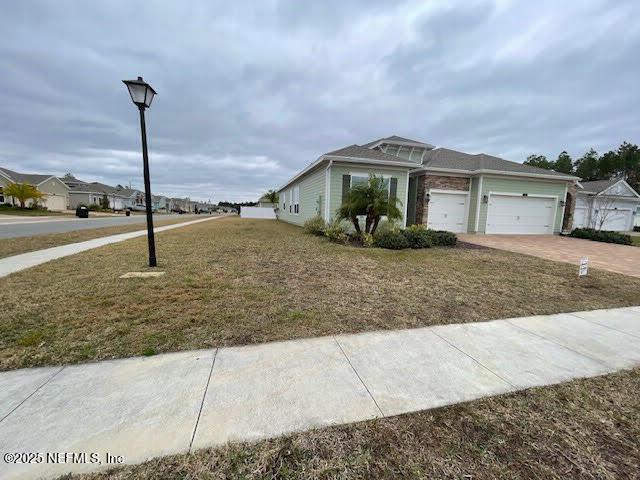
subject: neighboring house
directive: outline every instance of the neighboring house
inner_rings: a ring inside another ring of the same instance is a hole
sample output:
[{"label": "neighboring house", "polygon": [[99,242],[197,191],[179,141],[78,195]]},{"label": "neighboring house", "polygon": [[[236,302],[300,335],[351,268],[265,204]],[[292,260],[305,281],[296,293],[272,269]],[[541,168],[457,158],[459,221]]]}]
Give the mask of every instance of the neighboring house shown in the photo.
[{"label": "neighboring house", "polygon": [[[53,175],[29,174],[21,173],[0,167],[0,203],[14,203],[13,199],[4,195],[3,190],[9,183],[24,183],[29,184],[37,188],[45,196],[37,202],[52,211],[61,211],[66,210],[69,206],[69,188],[59,179]],[[31,205],[33,201],[28,201],[27,206]]]},{"label": "neighboring house", "polygon": [[381,175],[385,180],[390,195],[399,199],[403,213],[401,225],[424,224],[431,228],[461,233],[534,234],[552,234],[571,227],[572,210],[575,204],[575,184],[579,177],[525,165],[486,154],[469,154],[397,136],[390,136],[362,145],[353,145],[324,154],[278,189],[280,200],[280,219],[300,226],[307,219],[319,214],[327,221],[334,219],[342,200],[353,185],[367,181],[369,174]]},{"label": "neighboring house", "polygon": [[155,211],[157,211],[168,212],[169,200],[167,197],[159,195],[152,195],[153,209]]},{"label": "neighboring house", "polygon": [[124,187],[121,185],[117,185],[115,188],[116,193],[122,197],[124,202],[124,209],[128,209],[138,211],[146,211],[145,195],[142,191],[134,189]]},{"label": "neighboring house", "polygon": [[97,182],[85,182],[76,178],[72,174],[67,174],[59,179],[69,187],[69,205],[72,210],[81,205],[100,205],[105,194],[109,202],[109,208],[117,211],[124,210],[126,198],[114,187]]},{"label": "neighboring house", "polygon": [[189,212],[193,211],[193,206],[191,201],[187,198],[170,198],[169,201],[170,211],[176,211]]},{"label": "neighboring house", "polygon": [[574,227],[585,227],[605,230],[628,231],[633,229],[637,210],[640,208],[640,195],[625,181],[621,179],[613,179],[578,183],[576,204],[574,216]]},{"label": "neighboring house", "polygon": [[273,209],[275,205],[265,196],[267,195],[264,195],[258,199],[256,207],[265,208],[269,208]]}]

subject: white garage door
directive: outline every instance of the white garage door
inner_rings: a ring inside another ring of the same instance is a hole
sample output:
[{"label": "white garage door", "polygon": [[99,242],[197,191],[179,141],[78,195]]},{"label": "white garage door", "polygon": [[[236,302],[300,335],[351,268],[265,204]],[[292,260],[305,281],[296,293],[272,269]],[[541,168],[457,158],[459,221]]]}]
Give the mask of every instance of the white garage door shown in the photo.
[{"label": "white garage door", "polygon": [[573,228],[583,228],[588,226],[588,209],[583,207],[576,207],[574,213]]},{"label": "white garage door", "polygon": [[556,202],[555,198],[528,197],[501,195],[489,195],[486,229],[486,234],[553,234],[554,211]]},{"label": "white garage door", "polygon": [[427,224],[428,228],[439,230],[445,230],[456,233],[463,233],[467,231],[466,217],[467,205],[467,193],[445,193],[435,192],[430,194],[430,199],[428,209],[428,220]]},{"label": "white garage door", "polygon": [[[604,209],[597,215],[601,215],[600,219],[605,220],[600,229],[602,230],[625,231],[630,229],[632,212],[629,210]],[[598,220],[596,227],[600,227],[600,220]]]},{"label": "white garage door", "polygon": [[61,211],[66,210],[67,206],[67,197],[60,195],[56,195],[50,194],[45,196],[43,199],[44,203],[48,210],[55,211]]}]

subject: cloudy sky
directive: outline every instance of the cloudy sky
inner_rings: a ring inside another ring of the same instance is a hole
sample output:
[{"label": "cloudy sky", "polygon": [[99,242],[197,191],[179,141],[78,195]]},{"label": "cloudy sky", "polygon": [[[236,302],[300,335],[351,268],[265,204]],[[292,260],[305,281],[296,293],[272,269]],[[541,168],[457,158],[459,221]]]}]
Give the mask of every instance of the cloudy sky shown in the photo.
[{"label": "cloudy sky", "polygon": [[277,186],[324,152],[394,134],[474,153],[485,152],[522,162],[532,152],[555,157],[563,148],[576,157],[591,147],[605,152],[626,140],[638,143],[640,119],[640,1],[625,1],[424,1],[254,1],[245,5],[240,1],[139,2],[134,0],[101,2],[25,1],[3,3],[0,30],[0,166],[22,171],[62,174],[68,171],[88,181],[142,185],[138,119],[121,79],[143,76],[160,93],[147,115],[154,192],[214,201],[256,199],[263,190]]}]

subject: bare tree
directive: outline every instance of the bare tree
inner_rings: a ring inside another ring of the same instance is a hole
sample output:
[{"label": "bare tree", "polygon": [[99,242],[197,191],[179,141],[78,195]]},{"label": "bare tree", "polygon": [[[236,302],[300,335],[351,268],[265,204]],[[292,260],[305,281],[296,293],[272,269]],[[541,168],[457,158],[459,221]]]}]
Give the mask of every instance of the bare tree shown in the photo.
[{"label": "bare tree", "polygon": [[611,216],[617,212],[614,206],[616,199],[614,196],[608,195],[597,195],[593,197],[591,205],[590,212],[589,227],[599,231],[601,230]]}]

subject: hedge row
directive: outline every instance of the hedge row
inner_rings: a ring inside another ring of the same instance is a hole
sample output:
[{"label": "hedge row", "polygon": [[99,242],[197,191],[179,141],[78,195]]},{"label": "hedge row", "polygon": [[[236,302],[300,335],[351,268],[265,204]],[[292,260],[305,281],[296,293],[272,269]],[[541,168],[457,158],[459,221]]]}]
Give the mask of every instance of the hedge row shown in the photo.
[{"label": "hedge row", "polygon": [[628,245],[632,245],[632,240],[629,235],[613,231],[605,231],[588,228],[576,228],[569,234],[572,237],[602,242]]},{"label": "hedge row", "polygon": [[455,246],[457,242],[456,234],[446,231],[439,231],[427,229],[421,225],[414,225],[404,229],[392,227],[385,223],[381,224],[374,235],[365,233],[357,234],[348,232],[346,227],[342,222],[325,223],[322,217],[317,216],[305,221],[304,228],[306,233],[327,237],[331,242],[368,247],[374,247],[397,250],[412,248],[412,249],[427,248],[434,246]]}]

